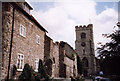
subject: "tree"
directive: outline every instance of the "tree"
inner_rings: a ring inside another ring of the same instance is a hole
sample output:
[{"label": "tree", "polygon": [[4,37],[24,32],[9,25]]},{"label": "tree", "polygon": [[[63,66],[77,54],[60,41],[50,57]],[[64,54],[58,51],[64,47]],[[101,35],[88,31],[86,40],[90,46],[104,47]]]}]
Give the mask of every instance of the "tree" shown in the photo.
[{"label": "tree", "polygon": [[13,64],[12,76],[13,77],[15,77],[17,71],[17,67],[14,65]]},{"label": "tree", "polygon": [[48,81],[49,79],[49,77],[46,73],[42,60],[40,58],[39,63],[38,70],[38,74],[39,72],[41,77],[39,78],[45,78],[45,81]]},{"label": "tree", "polygon": [[38,73],[40,73],[41,77],[41,78],[45,78],[46,75],[43,63],[41,59],[39,60]]},{"label": "tree", "polygon": [[101,63],[100,64],[101,68],[104,72],[105,74],[112,75],[120,75],[120,68],[119,70],[120,66],[120,30],[116,30],[116,31],[110,34],[104,34],[103,36],[107,38],[108,38],[112,39],[104,45],[100,44],[100,47],[97,48],[98,54],[99,52],[99,56],[101,59]]},{"label": "tree", "polygon": [[29,64],[25,64],[22,74],[19,76],[20,81],[33,81],[33,71],[31,67],[30,68]]},{"label": "tree", "polygon": [[83,69],[82,62],[79,56],[77,56],[77,66],[78,74],[82,74],[83,73]]}]

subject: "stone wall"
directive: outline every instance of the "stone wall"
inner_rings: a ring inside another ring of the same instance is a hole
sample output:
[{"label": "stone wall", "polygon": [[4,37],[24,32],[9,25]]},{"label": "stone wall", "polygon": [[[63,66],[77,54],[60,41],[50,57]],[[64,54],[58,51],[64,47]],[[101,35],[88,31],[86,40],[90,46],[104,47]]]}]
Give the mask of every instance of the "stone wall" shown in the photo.
[{"label": "stone wall", "polygon": [[44,59],[46,72],[50,77],[52,74],[52,66],[53,62],[52,58],[53,48],[53,40],[49,37],[46,35],[45,36],[45,40],[44,53]]},{"label": "stone wall", "polygon": [[69,59],[68,57],[64,57],[64,63],[66,66],[66,78],[70,78],[70,76],[73,76],[73,68],[74,64],[73,66],[73,60]]},{"label": "stone wall", "polygon": [[[2,76],[2,22],[0,22],[0,80],[1,81],[2,80],[1,77],[2,78],[1,74]],[[2,13],[2,2],[0,2],[0,13]],[[2,21],[2,14],[0,14],[0,21]]]},{"label": "stone wall", "polygon": [[44,53],[44,57],[45,67],[47,74],[51,77],[55,77],[53,78],[57,77],[58,79],[59,75],[59,43],[58,42],[54,43],[53,41],[49,36],[45,35],[45,42]]},{"label": "stone wall", "polygon": [[71,77],[69,76],[73,76],[76,77],[77,75],[77,62],[76,53],[74,49],[67,43],[66,42],[65,46],[64,50],[65,49],[64,53],[65,52],[64,62],[66,65],[66,77],[69,78]]},{"label": "stone wall", "polygon": [[[18,53],[20,53],[24,55],[24,64],[29,63],[32,67],[34,70],[35,66],[35,60],[36,58],[41,59],[43,60],[44,56],[44,40],[45,32],[42,30],[31,20],[22,12],[16,8],[15,10],[14,25],[13,40],[12,44],[13,42],[11,57],[11,62],[10,75],[11,77],[11,73],[12,71],[13,65],[16,65],[17,67],[17,63]],[[2,74],[2,78],[6,78],[7,74],[9,54],[10,45],[11,35],[12,22],[13,18],[12,20],[12,15],[13,11],[12,13],[13,8],[11,5],[9,8],[9,11],[4,11],[4,9],[2,13],[3,15],[3,57]],[[21,23],[26,29],[26,33],[25,37],[21,36],[20,33],[20,27]],[[40,37],[40,44],[36,43],[36,35],[39,35]]]},{"label": "stone wall", "polygon": [[10,10],[9,11],[5,10],[4,11],[4,6],[7,4],[3,4],[2,8],[3,7],[2,11],[3,9],[2,14],[2,39],[3,37],[2,44],[2,54],[3,52],[2,59],[2,79],[6,78],[8,70],[8,64],[9,56],[10,42],[11,37],[12,23],[12,12],[13,14],[12,10],[13,8],[9,5]]},{"label": "stone wall", "polygon": [[53,53],[52,57],[53,61],[52,70],[52,77],[57,78],[59,77],[59,43],[57,42],[55,43],[53,43]]},{"label": "stone wall", "polygon": [[74,50],[68,43],[64,42],[60,42],[60,74],[61,76],[59,77],[63,77],[70,78],[70,76],[75,76],[73,77],[77,76],[77,63],[76,58],[77,60],[76,56],[76,52]]}]

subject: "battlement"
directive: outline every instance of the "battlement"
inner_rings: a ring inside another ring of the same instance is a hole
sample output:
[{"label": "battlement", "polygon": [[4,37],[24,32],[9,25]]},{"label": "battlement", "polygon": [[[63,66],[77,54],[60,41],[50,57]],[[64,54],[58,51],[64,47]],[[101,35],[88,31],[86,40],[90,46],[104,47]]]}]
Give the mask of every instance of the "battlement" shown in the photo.
[{"label": "battlement", "polygon": [[89,25],[85,25],[81,26],[83,25],[77,26],[75,26],[76,29],[80,28],[81,29],[87,29],[93,27],[93,24],[87,24]]}]

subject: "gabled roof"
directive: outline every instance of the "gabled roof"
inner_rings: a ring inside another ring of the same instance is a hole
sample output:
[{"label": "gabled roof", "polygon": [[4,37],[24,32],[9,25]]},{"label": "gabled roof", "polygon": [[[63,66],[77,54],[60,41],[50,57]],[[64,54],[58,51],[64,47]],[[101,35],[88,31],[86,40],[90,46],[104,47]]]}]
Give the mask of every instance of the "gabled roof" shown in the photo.
[{"label": "gabled roof", "polygon": [[37,25],[42,31],[47,32],[49,32],[47,30],[40,25],[40,23],[38,23],[38,22],[33,16],[28,13],[22,8],[14,2],[11,2],[11,3],[14,7],[14,8],[19,10],[20,11],[29,19]]}]

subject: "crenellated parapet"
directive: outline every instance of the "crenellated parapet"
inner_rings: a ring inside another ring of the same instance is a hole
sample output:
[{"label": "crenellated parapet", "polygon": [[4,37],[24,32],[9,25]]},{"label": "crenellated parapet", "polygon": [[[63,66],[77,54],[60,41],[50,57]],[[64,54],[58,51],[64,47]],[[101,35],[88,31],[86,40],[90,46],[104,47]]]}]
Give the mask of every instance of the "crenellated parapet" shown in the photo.
[{"label": "crenellated parapet", "polygon": [[93,24],[87,24],[89,25],[85,25],[75,26],[76,31],[77,30],[84,30],[89,29],[93,29]]}]

